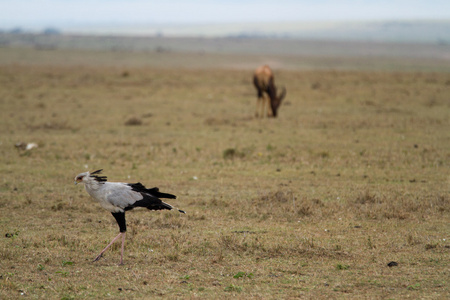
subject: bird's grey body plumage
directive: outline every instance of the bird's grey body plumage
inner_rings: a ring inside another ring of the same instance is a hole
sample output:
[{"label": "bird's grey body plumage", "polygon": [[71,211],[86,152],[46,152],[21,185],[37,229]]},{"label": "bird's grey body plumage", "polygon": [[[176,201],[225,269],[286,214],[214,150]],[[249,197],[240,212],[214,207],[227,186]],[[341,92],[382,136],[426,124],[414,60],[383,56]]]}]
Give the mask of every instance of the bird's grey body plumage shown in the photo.
[{"label": "bird's grey body plumage", "polygon": [[91,175],[100,173],[102,171],[98,170],[90,174],[87,172],[79,174],[76,178],[81,177],[87,191],[89,195],[105,209],[113,213],[123,212],[131,209],[135,207],[145,207],[152,210],[168,209],[170,210],[175,208],[173,206],[162,201],[158,198],[165,198],[176,199],[175,195],[159,192],[159,188],[154,188],[148,189],[140,183],[133,183],[111,182],[106,181],[106,176]]},{"label": "bird's grey body plumage", "polygon": [[[136,207],[144,207],[150,210],[160,210],[164,209],[171,210],[175,208],[171,205],[164,202],[159,198],[176,199],[175,195],[160,192],[157,187],[148,189],[140,183],[107,182],[107,176],[100,176],[102,170],[98,170],[91,173],[89,172],[80,173],[75,178],[75,183],[85,183],[85,188],[89,195],[105,209],[111,212],[118,224],[120,229],[120,233],[97,257],[95,261],[102,257],[102,255],[121,235],[122,237],[121,265],[123,261],[123,249],[126,229],[125,212]],[[184,213],[184,211],[178,209],[179,212]]]}]

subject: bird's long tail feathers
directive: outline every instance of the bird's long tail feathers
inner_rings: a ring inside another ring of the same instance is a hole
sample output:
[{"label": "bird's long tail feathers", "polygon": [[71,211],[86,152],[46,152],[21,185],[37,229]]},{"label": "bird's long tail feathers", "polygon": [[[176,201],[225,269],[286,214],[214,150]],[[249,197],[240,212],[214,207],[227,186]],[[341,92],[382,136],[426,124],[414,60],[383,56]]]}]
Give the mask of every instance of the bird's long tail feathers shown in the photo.
[{"label": "bird's long tail feathers", "polygon": [[[161,200],[161,205],[163,208],[161,209],[166,209],[170,210],[174,209],[179,211],[181,213],[186,214],[186,212],[175,207],[169,204],[162,201]],[[155,208],[149,207],[146,208],[150,209],[154,209]]]},{"label": "bird's long tail feathers", "polygon": [[143,194],[144,198],[141,200],[135,202],[133,206],[129,208],[130,210],[134,207],[144,207],[150,210],[161,210],[165,209],[170,210],[175,209],[179,211],[181,213],[186,213],[186,212],[175,207],[169,204],[164,202],[158,198]]},{"label": "bird's long tail feathers", "polygon": [[179,211],[179,212],[184,214],[187,213],[183,210],[177,208],[169,204],[162,201],[161,200],[161,204],[166,207],[168,207],[166,208],[170,210],[175,209]]},{"label": "bird's long tail feathers", "polygon": [[159,188],[157,187],[153,187],[155,188],[147,189],[146,191],[151,194],[159,198],[172,199],[176,199],[176,196],[172,194],[159,192]]}]

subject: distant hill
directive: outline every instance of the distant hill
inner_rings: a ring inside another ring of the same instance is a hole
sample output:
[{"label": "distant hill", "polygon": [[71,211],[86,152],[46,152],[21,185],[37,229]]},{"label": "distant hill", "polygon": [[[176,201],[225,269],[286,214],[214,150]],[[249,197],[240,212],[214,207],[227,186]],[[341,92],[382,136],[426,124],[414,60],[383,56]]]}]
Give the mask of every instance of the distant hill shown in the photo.
[{"label": "distant hill", "polygon": [[320,28],[315,28],[286,32],[287,36],[298,38],[306,38],[344,40],[366,41],[389,42],[407,42],[430,43],[450,43],[450,21],[413,21],[409,22],[403,21],[393,21],[391,22],[364,22],[342,23],[329,24],[329,26]]},{"label": "distant hill", "polygon": [[266,37],[221,37],[215,38],[193,37],[169,37],[162,35],[156,36],[96,35],[50,34],[44,32],[39,34],[25,33],[0,33],[0,48],[24,48],[40,50],[68,50],[72,49],[116,52],[169,53],[222,54],[255,55],[271,55],[291,57],[303,57],[380,58],[411,59],[418,60],[429,59],[438,60],[447,65],[450,59],[450,43],[444,40],[432,43],[418,42],[400,42],[396,41],[386,42],[371,40],[345,39],[342,35],[340,39],[314,38],[288,38]]},{"label": "distant hill", "polygon": [[[245,66],[249,68],[268,61],[274,66],[287,69],[304,68],[359,68],[399,70],[438,70],[447,72],[450,60],[450,22],[410,22],[385,22],[383,23],[326,23],[302,24],[296,27],[292,24],[283,24],[279,27],[274,26],[270,29],[267,24],[252,29],[239,26],[225,28],[218,25],[193,31],[193,27],[181,29],[173,28],[169,31],[162,26],[153,32],[147,27],[137,33],[138,27],[108,31],[92,28],[88,31],[70,31],[60,28],[49,27],[36,33],[31,33],[25,29],[0,31],[0,52],[14,54],[24,50],[32,50],[25,53],[46,57],[73,50],[90,51],[122,57],[146,57],[138,62],[141,66],[152,62],[151,57],[162,65],[187,65],[189,60],[202,63],[194,66],[205,67],[205,61],[213,60],[215,65],[241,68]],[[13,60],[2,59],[6,63],[26,60],[25,56],[16,55]],[[238,57],[246,57],[241,62]]]},{"label": "distant hill", "polygon": [[[219,24],[177,24],[104,24],[68,25],[53,29],[59,33],[75,35],[108,35],[176,37],[205,37],[272,38],[330,40],[336,41],[343,40],[371,42],[394,42],[450,44],[450,20],[434,21],[425,21],[396,21],[350,22],[289,22],[267,23],[241,23]],[[31,31],[21,27],[21,33],[42,33],[45,29]],[[4,32],[11,32],[9,28],[0,28]]]}]

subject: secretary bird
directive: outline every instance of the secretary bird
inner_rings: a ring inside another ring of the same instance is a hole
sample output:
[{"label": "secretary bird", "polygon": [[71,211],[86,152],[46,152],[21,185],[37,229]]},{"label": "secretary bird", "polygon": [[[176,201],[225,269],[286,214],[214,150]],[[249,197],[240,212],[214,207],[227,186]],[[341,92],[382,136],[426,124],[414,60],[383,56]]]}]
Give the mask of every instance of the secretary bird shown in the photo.
[{"label": "secretary bird", "polygon": [[[156,187],[148,189],[140,183],[107,182],[107,176],[100,176],[102,169],[90,173],[90,172],[79,173],[75,178],[75,184],[84,182],[86,191],[96,201],[105,209],[111,212],[119,226],[120,232],[100,253],[94,260],[94,262],[99,260],[107,249],[117,240],[122,236],[121,254],[120,265],[123,265],[123,258],[126,228],[125,212],[136,207],[144,207],[150,210],[160,210],[164,209],[171,210],[175,208],[171,205],[164,202],[159,198],[176,199],[175,195],[159,192],[159,188]],[[185,211],[177,209],[181,213],[185,213]]]}]

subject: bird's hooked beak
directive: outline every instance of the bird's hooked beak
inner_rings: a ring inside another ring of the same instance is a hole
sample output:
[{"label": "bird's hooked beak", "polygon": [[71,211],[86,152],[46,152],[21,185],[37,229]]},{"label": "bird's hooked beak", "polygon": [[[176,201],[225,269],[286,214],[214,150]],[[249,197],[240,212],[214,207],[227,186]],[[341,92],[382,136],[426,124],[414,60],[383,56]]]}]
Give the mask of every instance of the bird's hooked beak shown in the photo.
[{"label": "bird's hooked beak", "polygon": [[74,184],[76,185],[81,182],[83,181],[83,176],[77,175],[79,176],[75,177]]}]

